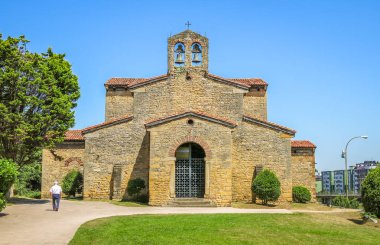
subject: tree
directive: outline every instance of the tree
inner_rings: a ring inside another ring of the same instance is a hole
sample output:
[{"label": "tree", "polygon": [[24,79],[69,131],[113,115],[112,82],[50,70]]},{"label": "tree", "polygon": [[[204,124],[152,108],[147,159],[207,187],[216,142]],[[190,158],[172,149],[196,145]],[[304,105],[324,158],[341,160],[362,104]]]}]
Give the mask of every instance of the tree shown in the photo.
[{"label": "tree", "polygon": [[380,166],[375,169],[370,171],[368,175],[366,177],[361,186],[361,193],[363,206],[366,212],[375,214],[379,219],[380,217]]},{"label": "tree", "polygon": [[74,125],[74,113],[72,109],[76,107],[76,102],[80,96],[77,78],[72,72],[70,63],[66,61],[64,54],[55,54],[50,47],[46,53],[34,53],[27,50],[25,45],[29,42],[23,35],[18,38],[9,37],[3,41],[1,33],[0,36],[0,149],[0,158],[9,159],[21,166],[34,162],[39,156],[39,151],[43,148],[52,148],[58,143],[63,141],[65,132]]},{"label": "tree", "polygon": [[75,197],[75,193],[77,192],[81,192],[82,191],[83,183],[83,176],[79,171],[75,170],[71,170],[64,178],[62,183],[62,187],[63,193],[67,194],[66,195]]},{"label": "tree", "polygon": [[274,173],[269,170],[264,170],[254,179],[252,187],[252,191],[256,194],[259,199],[261,199],[263,204],[267,205],[269,200],[270,201],[277,201],[281,193],[280,186],[280,182]]}]

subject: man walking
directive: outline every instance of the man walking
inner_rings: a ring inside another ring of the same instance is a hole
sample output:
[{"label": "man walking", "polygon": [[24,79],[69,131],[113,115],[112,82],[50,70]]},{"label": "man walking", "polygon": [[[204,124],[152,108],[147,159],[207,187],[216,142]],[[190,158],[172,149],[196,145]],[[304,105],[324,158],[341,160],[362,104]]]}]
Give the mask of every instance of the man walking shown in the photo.
[{"label": "man walking", "polygon": [[54,185],[52,186],[50,190],[52,201],[53,207],[53,211],[58,211],[59,207],[59,205],[61,197],[62,190],[61,186],[58,185],[58,180],[54,181]]}]

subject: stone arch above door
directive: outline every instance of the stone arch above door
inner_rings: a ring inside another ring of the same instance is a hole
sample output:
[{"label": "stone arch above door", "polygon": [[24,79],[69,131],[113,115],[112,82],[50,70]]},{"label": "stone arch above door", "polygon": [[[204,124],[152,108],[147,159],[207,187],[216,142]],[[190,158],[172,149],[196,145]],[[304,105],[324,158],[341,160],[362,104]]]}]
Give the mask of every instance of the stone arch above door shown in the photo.
[{"label": "stone arch above door", "polygon": [[198,136],[187,136],[176,140],[175,140],[169,150],[169,156],[171,157],[175,157],[175,154],[178,147],[185,143],[191,142],[199,144],[203,149],[205,152],[207,160],[211,158],[211,151],[209,146],[205,140]]}]

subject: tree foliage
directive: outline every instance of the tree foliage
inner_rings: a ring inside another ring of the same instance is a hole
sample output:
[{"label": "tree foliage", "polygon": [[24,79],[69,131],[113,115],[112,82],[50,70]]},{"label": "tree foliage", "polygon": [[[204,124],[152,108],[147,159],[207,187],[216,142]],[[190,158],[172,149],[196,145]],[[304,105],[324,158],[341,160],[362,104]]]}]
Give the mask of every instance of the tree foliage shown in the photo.
[{"label": "tree foliage", "polygon": [[0,194],[0,213],[6,206],[6,202],[5,197],[1,192]]},{"label": "tree foliage", "polygon": [[75,170],[71,170],[64,178],[62,184],[62,190],[66,195],[75,197],[76,192],[82,192],[83,184],[83,176],[79,171]]},{"label": "tree foliage", "polygon": [[18,173],[17,168],[17,167],[12,161],[0,158],[0,193],[4,195],[5,197],[5,195],[14,182]]},{"label": "tree foliage", "polygon": [[363,206],[366,212],[372,213],[375,214],[379,219],[380,217],[380,166],[375,169],[370,171],[369,173],[363,182],[361,186],[361,193]]},{"label": "tree foliage", "polygon": [[259,199],[261,199],[263,204],[267,205],[269,200],[270,201],[277,201],[281,193],[280,184],[280,182],[274,173],[269,170],[264,170],[254,179],[252,187],[252,190],[256,195]]},{"label": "tree foliage", "polygon": [[305,203],[310,201],[311,199],[311,194],[309,190],[306,187],[302,186],[295,186],[292,188],[292,192],[293,202],[300,203]]},{"label": "tree foliage", "polygon": [[24,166],[19,169],[19,173],[15,182],[14,188],[15,187],[14,191],[16,195],[31,197],[34,196],[40,191],[41,187],[41,163],[39,162],[35,162]]},{"label": "tree foliage", "polygon": [[46,53],[34,53],[27,50],[26,46],[28,42],[23,35],[17,38],[9,37],[3,40],[0,33],[0,149],[0,157],[12,160],[21,166],[35,161],[38,157],[38,150],[42,148],[53,148],[55,144],[63,141],[64,134],[70,127],[74,126],[74,113],[72,109],[76,106],[76,102],[80,96],[77,78],[72,72],[70,63],[66,61],[64,54],[56,54],[49,48]]}]

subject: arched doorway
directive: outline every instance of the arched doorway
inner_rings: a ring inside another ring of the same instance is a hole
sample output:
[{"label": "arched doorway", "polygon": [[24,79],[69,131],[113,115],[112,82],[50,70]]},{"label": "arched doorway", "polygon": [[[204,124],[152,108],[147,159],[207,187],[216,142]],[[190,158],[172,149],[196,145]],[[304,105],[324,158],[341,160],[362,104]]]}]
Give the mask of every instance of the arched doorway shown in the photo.
[{"label": "arched doorway", "polygon": [[205,191],[205,152],[201,146],[195,143],[185,143],[178,147],[176,151],[175,174],[175,193],[177,198],[203,198]]}]

